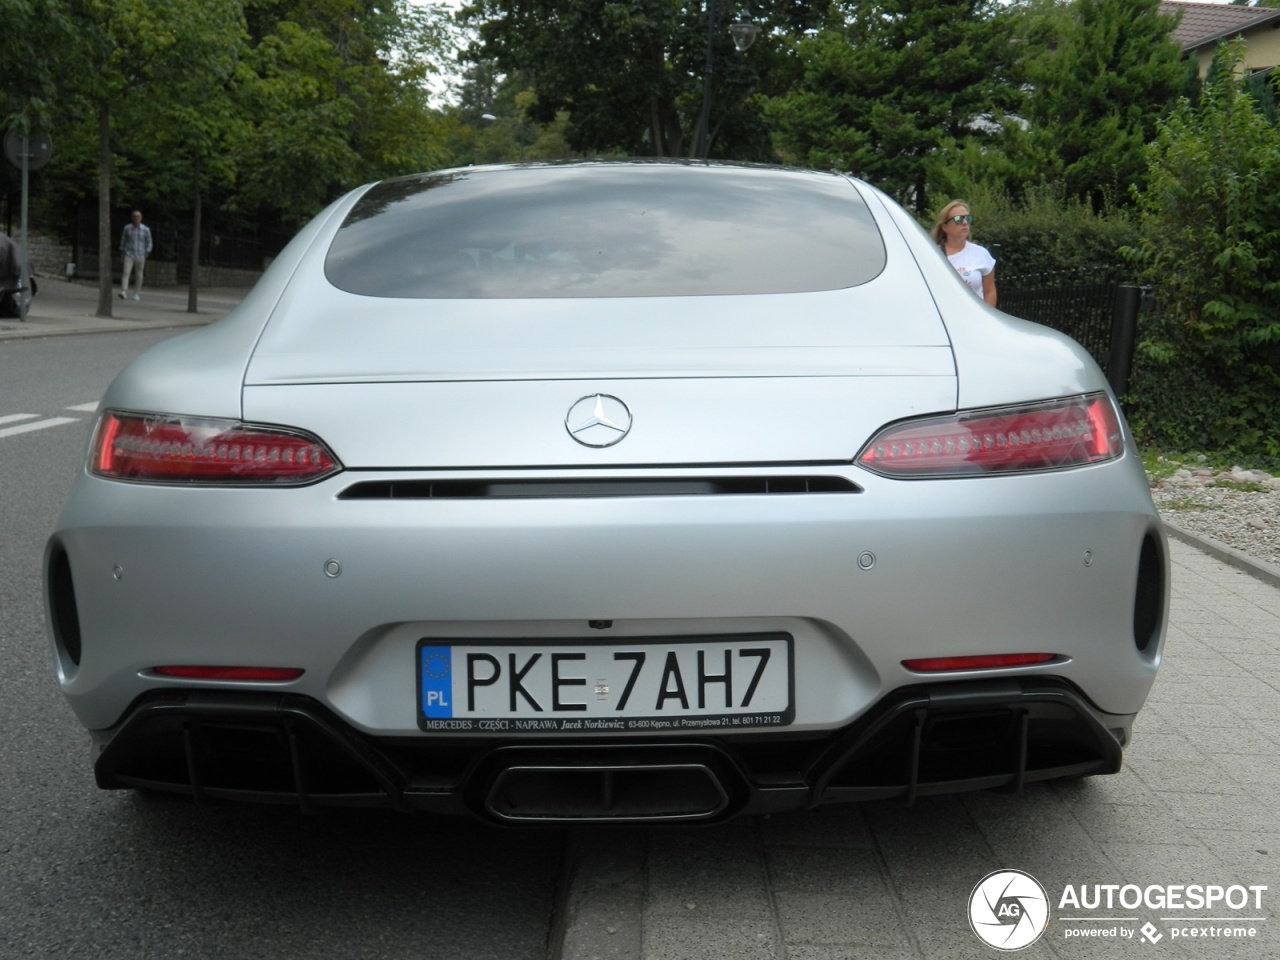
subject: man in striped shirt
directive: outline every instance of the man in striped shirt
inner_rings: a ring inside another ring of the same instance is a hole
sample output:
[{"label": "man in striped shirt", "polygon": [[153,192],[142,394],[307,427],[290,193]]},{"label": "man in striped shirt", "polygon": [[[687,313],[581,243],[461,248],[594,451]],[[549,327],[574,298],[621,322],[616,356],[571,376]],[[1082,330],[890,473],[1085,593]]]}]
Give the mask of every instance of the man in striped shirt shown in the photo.
[{"label": "man in striped shirt", "polygon": [[123,259],[122,288],[119,296],[126,299],[129,295],[129,285],[131,273],[136,269],[136,284],[132,296],[133,300],[140,300],[145,260],[152,249],[152,237],[149,228],[142,224],[142,213],[136,210],[131,214],[131,222],[125,226],[122,233],[120,246]]}]

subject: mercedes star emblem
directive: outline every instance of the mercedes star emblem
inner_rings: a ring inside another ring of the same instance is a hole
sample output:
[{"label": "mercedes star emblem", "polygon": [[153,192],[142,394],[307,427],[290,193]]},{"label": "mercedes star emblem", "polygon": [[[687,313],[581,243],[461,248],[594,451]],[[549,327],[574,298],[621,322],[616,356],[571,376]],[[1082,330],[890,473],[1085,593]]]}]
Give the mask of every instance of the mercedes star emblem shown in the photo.
[{"label": "mercedes star emblem", "polygon": [[612,446],[624,438],[632,427],[632,415],[626,404],[614,396],[603,394],[595,394],[581,398],[571,406],[565,420],[566,429],[575,440],[584,445],[598,448]]}]

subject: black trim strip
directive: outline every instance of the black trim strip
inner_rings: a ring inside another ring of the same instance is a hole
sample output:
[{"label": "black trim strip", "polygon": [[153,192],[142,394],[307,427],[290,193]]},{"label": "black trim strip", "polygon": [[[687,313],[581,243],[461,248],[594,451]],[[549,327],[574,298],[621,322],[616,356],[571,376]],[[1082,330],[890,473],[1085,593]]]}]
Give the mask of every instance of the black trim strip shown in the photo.
[{"label": "black trim strip", "polygon": [[775,476],[551,479],[403,480],[375,480],[357,482],[337,495],[340,500],[435,499],[495,499],[684,496],[807,494],[854,494],[863,492],[861,487],[844,477],[827,475],[795,476]]}]

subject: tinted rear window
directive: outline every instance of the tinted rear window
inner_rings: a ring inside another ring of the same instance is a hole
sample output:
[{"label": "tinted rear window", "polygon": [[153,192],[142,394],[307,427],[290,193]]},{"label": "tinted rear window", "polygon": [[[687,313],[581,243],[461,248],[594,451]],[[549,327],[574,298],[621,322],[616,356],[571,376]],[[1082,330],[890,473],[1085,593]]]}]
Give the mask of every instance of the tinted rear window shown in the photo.
[{"label": "tinted rear window", "polygon": [[336,287],[361,295],[398,298],[501,298],[679,296],[787,293],[838,289],[862,284],[882,272],[885,249],[873,217],[853,185],[837,175],[701,165],[601,164],[461,170],[383,181],[360,198],[337,233],[326,259],[326,275]]}]

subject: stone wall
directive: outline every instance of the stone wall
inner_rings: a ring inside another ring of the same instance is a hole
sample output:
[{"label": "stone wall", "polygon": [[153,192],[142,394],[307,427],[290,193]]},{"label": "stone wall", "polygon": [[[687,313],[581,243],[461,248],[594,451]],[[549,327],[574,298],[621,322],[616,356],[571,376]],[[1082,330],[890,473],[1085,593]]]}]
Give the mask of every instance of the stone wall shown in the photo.
[{"label": "stone wall", "polygon": [[[32,231],[27,237],[31,263],[37,277],[68,276],[68,266],[74,262],[73,247]],[[203,264],[199,269],[197,280],[200,288],[219,287],[250,287],[256,283],[262,271]],[[159,259],[148,259],[145,269],[145,281],[148,286],[178,286],[176,262]],[[94,263],[76,265],[75,276],[83,278],[97,278],[96,253]],[[113,279],[118,282],[122,264],[117,253],[113,258]]]},{"label": "stone wall", "polygon": [[[202,265],[198,268],[197,281],[200,288],[218,287],[252,287],[263,272],[238,268],[223,267],[214,265]],[[157,259],[148,259],[145,268],[145,281],[147,286],[179,286],[176,262]],[[119,258],[112,268],[118,273],[120,269]],[[185,280],[181,285],[185,287]]]},{"label": "stone wall", "polygon": [[[66,265],[73,260],[71,245],[60,243],[46,235],[28,232],[27,243],[30,261],[37,277],[44,276],[66,276]],[[12,237],[16,243],[18,236]]]}]

